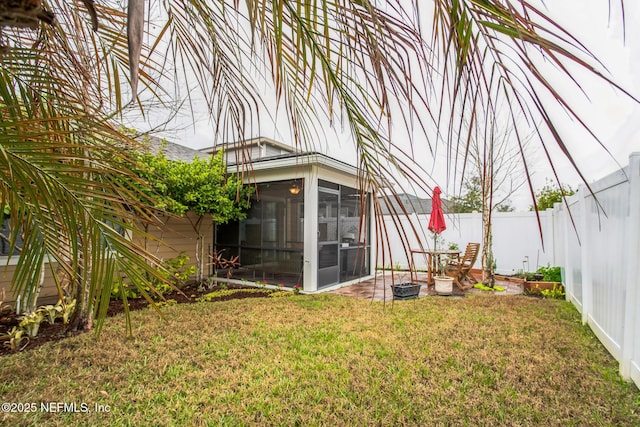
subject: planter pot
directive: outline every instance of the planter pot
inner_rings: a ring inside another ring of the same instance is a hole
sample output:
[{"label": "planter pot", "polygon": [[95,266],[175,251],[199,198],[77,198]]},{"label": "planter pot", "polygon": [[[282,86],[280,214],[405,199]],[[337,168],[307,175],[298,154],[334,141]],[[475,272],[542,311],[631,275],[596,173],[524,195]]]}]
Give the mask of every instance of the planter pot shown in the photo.
[{"label": "planter pot", "polygon": [[564,293],[564,288],[561,282],[555,282],[533,281],[524,281],[524,292],[530,294],[541,294],[541,290],[553,290],[554,286],[556,287],[560,287]]},{"label": "planter pot", "polygon": [[435,285],[435,289],[436,293],[443,295],[451,295],[453,291],[453,278],[444,276],[434,276]]},{"label": "planter pot", "polygon": [[409,282],[399,284],[391,285],[393,292],[394,299],[398,299],[400,300],[417,298],[420,292],[421,284],[417,284]]}]

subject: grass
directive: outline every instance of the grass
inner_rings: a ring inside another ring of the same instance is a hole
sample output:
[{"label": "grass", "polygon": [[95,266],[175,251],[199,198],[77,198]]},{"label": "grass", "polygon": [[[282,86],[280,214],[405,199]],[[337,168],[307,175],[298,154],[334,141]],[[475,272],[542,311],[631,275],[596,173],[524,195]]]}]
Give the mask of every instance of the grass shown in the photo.
[{"label": "grass", "polygon": [[588,329],[581,325],[578,314],[567,302],[516,297],[470,296],[463,299],[427,298],[388,305],[332,295],[314,295],[178,305],[163,308],[168,320],[163,322],[151,309],[132,313],[134,338],[125,339],[123,318],[109,319],[99,340],[88,334],[0,359],[0,391],[3,402],[28,403],[61,402],[90,410],[86,413],[68,412],[49,413],[39,410],[29,413],[0,413],[1,425],[176,425],[580,425],[640,425],[640,394],[636,387],[619,379],[616,363]]}]

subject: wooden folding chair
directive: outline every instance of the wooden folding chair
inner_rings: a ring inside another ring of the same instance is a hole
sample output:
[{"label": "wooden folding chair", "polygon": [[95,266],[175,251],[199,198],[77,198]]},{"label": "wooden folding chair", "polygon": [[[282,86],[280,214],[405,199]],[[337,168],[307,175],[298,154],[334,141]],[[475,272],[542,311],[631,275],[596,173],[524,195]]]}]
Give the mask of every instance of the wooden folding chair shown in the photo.
[{"label": "wooden folding chair", "polygon": [[[472,287],[478,281],[470,272],[478,256],[480,245],[479,243],[469,243],[466,248],[465,253],[457,260],[447,266],[446,275],[453,278],[456,285],[463,291]],[[461,283],[465,280],[471,282],[465,286]]]}]

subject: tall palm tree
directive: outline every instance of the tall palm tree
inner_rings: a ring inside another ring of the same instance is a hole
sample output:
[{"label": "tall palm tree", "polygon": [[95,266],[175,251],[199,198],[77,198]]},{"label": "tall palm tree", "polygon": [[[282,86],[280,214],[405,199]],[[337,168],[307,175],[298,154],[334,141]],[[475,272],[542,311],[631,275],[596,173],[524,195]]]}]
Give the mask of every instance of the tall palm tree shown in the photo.
[{"label": "tall palm tree", "polygon": [[[539,142],[548,154],[546,134],[572,159],[543,100],[551,96],[588,130],[588,126],[548,80],[542,63],[552,64],[570,79],[566,64],[574,63],[616,86],[595,68],[598,64],[588,50],[543,12],[525,0],[414,0],[319,0],[315,2],[296,0],[167,0],[146,11],[144,0],[129,0],[127,12],[118,8],[119,3],[84,1],[85,9],[67,0],[5,2],[22,13],[0,12],[2,55],[0,59],[0,119],[0,193],[25,237],[14,285],[29,298],[35,296],[35,270],[47,259],[54,261],[83,285],[86,311],[104,313],[112,276],[120,270],[133,275],[139,266],[148,272],[157,261],[114,230],[113,221],[135,233],[134,219],[147,213],[131,194],[130,160],[121,145],[135,146],[135,141],[118,129],[125,111],[134,107],[146,114],[151,105],[169,105],[186,79],[205,101],[220,138],[240,140],[254,112],[261,107],[260,86],[264,78],[271,83],[298,145],[318,142],[313,122],[320,115],[348,129],[356,147],[363,185],[382,193],[404,177],[427,192],[431,184],[419,158],[414,159],[413,146],[404,147],[392,138],[394,128],[405,128],[433,152],[443,145],[450,157],[466,155],[473,125],[495,121],[498,98],[506,99],[510,106],[509,119],[517,130],[522,125],[514,118],[522,116],[530,123],[539,123]],[[468,138],[457,138],[464,122],[471,124]],[[384,233],[384,222],[379,222],[378,231]],[[402,230],[406,241],[411,230]],[[521,157],[526,171],[528,159]]]}]

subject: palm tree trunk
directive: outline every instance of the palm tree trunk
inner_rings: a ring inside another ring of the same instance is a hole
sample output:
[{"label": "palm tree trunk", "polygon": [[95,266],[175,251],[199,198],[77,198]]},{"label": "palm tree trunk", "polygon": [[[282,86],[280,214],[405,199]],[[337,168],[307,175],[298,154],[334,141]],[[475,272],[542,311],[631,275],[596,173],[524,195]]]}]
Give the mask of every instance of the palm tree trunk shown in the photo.
[{"label": "palm tree trunk", "polygon": [[[83,280],[83,275],[79,272],[75,280],[79,280],[74,288],[75,292],[76,307],[70,321],[70,330],[77,331],[89,330],[92,328],[93,316],[93,311],[88,298],[90,290],[90,281],[85,278]],[[81,270],[86,267],[83,266],[79,268]]]}]

